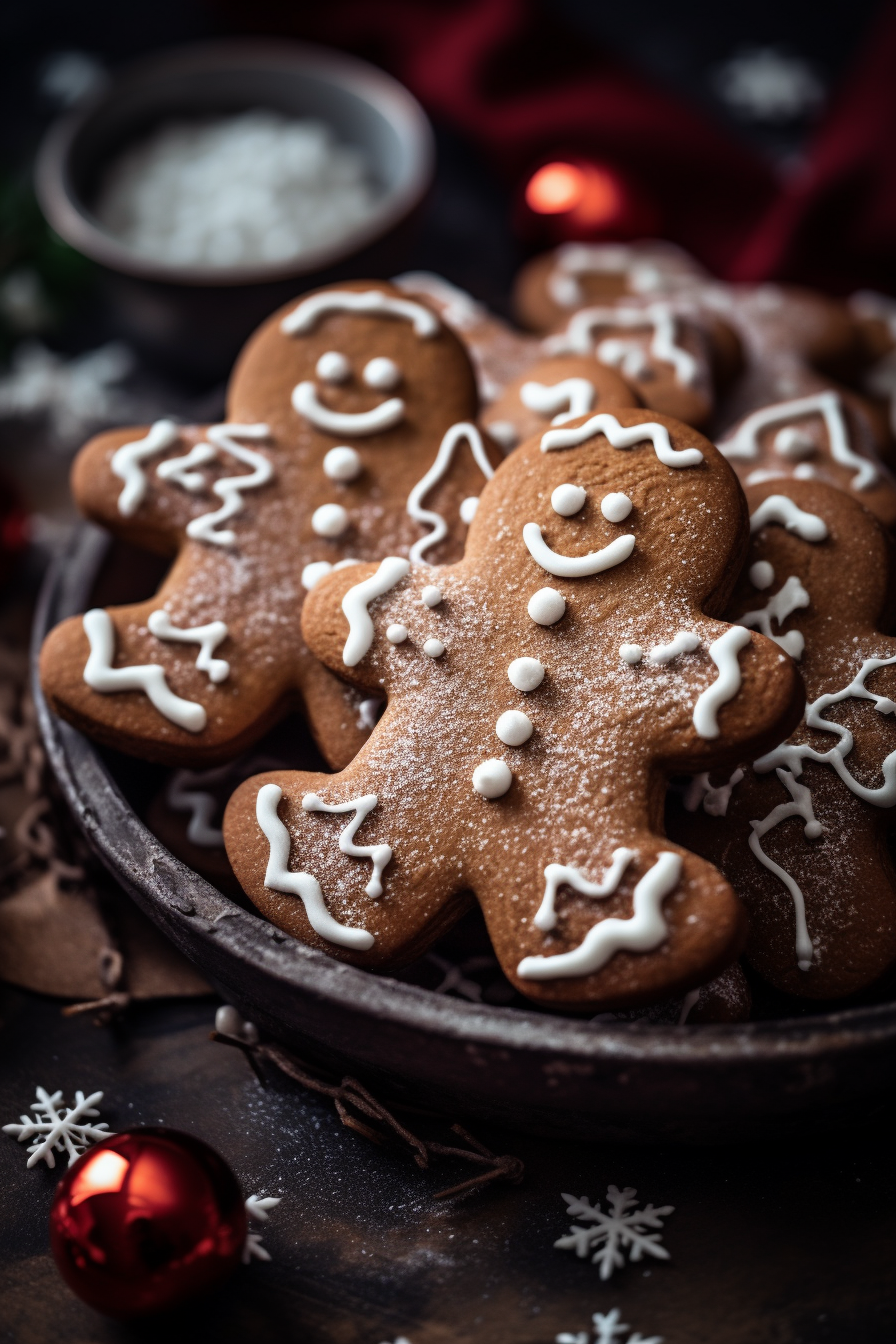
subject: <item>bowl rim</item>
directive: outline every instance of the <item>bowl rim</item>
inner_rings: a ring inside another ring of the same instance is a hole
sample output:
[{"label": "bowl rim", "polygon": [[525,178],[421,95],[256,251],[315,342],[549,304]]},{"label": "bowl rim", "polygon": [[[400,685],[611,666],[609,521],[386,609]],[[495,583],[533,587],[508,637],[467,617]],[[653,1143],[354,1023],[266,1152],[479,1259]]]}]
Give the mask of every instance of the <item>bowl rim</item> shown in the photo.
[{"label": "bowl rim", "polygon": [[[71,246],[102,266],[137,279],[194,288],[229,287],[276,282],[311,274],[340,263],[380,239],[413,210],[430,186],[435,170],[435,137],[424,109],[407,88],[386,72],[359,58],[316,44],[250,38],[187,44],[139,58],[118,68],[110,81],[52,124],[39,147],[33,172],[37,200],[51,227]],[[156,77],[240,67],[249,70],[285,70],[300,75],[313,68],[315,76],[347,89],[376,110],[394,127],[405,148],[399,179],[376,203],[368,218],[335,244],[325,244],[283,261],[216,268],[180,267],[144,257],[104,229],[74,188],[69,171],[71,152],[84,129],[105,115],[121,88],[143,85],[150,89]]]},{"label": "bowl rim", "polygon": [[[785,1061],[811,1067],[821,1050],[829,1056],[882,1044],[896,1049],[896,1002],[845,1008],[802,1017],[721,1024],[695,1024],[689,1030],[641,1021],[593,1024],[587,1019],[455,999],[344,963],[288,937],[255,912],[243,909],[167,850],[137,816],[92,742],[52,713],[39,685],[38,658],[44,635],[69,612],[72,602],[85,599],[112,539],[94,524],[81,524],[70,546],[48,567],[35,614],[32,639],[33,692],[41,732],[51,766],[78,823],[106,866],[158,924],[181,931],[181,947],[195,939],[198,918],[214,936],[216,947],[234,961],[245,964],[251,954],[253,970],[311,998],[357,1016],[413,1026],[421,1033],[464,1041],[468,1050],[496,1048],[579,1058],[597,1064],[711,1068],[761,1061]],[[113,816],[98,817],[84,769],[96,782],[105,781],[111,811],[126,826],[123,844],[103,823]],[[174,883],[190,893],[187,907]],[[156,880],[161,870],[170,880]]]}]

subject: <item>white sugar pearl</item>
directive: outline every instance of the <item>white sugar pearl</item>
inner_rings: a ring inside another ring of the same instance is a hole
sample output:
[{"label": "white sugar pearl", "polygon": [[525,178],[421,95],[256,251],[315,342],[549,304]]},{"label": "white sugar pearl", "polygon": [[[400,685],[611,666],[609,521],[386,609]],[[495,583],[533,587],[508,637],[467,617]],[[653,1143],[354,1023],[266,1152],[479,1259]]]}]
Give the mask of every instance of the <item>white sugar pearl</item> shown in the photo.
[{"label": "white sugar pearl", "polygon": [[509,421],[495,421],[485,426],[490,436],[508,453],[518,445],[520,437],[519,433],[515,426]]},{"label": "white sugar pearl", "polygon": [[423,602],[428,608],[433,608],[439,605],[443,601],[443,596],[440,590],[434,585],[428,585],[423,590],[421,596]]},{"label": "white sugar pearl", "polygon": [[538,624],[544,626],[551,626],[562,618],[566,609],[566,602],[562,595],[556,590],[548,586],[539,590],[530,598],[527,608],[529,616]]},{"label": "white sugar pearl", "polygon": [[754,587],[760,590],[766,589],[774,582],[775,574],[773,566],[767,561],[758,561],[749,568],[749,578]]},{"label": "white sugar pearl", "polygon": [[778,431],[774,438],[774,449],[779,455],[792,460],[802,459],[815,455],[817,451],[817,446],[814,440],[806,431],[793,426],[786,426]]},{"label": "white sugar pearl", "polygon": [[330,538],[336,538],[343,534],[349,525],[349,517],[345,508],[339,504],[330,503],[319,506],[313,513],[311,523],[313,531],[320,536]]},{"label": "white sugar pearl", "polygon": [[640,662],[645,654],[642,647],[636,644],[623,644],[619,650],[620,658],[630,665],[634,665]]},{"label": "white sugar pearl", "polygon": [[316,364],[316,373],[319,378],[330,383],[342,383],[349,378],[351,371],[350,364],[346,356],[339,352],[329,351],[321,355]]},{"label": "white sugar pearl", "polygon": [[477,766],[473,773],[472,781],[474,790],[484,797],[491,800],[502,796],[509,790],[512,780],[512,773],[506,763],[501,760],[492,758]]},{"label": "white sugar pearl", "polygon": [[814,466],[808,463],[802,463],[795,467],[793,473],[794,479],[805,480],[817,479],[818,474]]},{"label": "white sugar pearl", "polygon": [[389,390],[395,388],[401,380],[402,376],[399,366],[392,360],[386,357],[377,357],[368,362],[363,371],[362,377],[365,384],[369,387],[381,390]]},{"label": "white sugar pearl", "polygon": [[500,740],[508,746],[519,746],[525,743],[531,736],[533,732],[533,725],[528,716],[519,711],[512,710],[505,712],[498,718],[495,731]]},{"label": "white sugar pearl", "polygon": [[537,659],[529,657],[521,657],[514,660],[508,667],[508,677],[512,685],[521,692],[531,692],[541,684],[545,674],[544,665]]},{"label": "white sugar pearl", "polygon": [[311,591],[322,578],[331,571],[332,565],[326,561],[307,563],[302,570],[301,579],[302,585],[307,591]]},{"label": "white sugar pearl", "polygon": [[608,521],[615,523],[620,523],[628,517],[633,507],[632,502],[626,494],[618,492],[614,492],[605,496],[601,502],[601,512]]},{"label": "white sugar pearl", "polygon": [[478,497],[471,496],[462,501],[459,511],[462,522],[468,525],[472,523],[478,509],[479,501]]},{"label": "white sugar pearl", "polygon": [[326,453],[323,463],[323,471],[330,480],[346,482],[356,479],[363,469],[362,461],[356,450],[349,446],[338,446],[331,449]]},{"label": "white sugar pearl", "polygon": [[441,657],[445,651],[445,645],[439,639],[431,638],[426,641],[423,646],[423,650],[430,658],[437,659]]},{"label": "white sugar pearl", "polygon": [[399,623],[389,624],[386,633],[387,640],[393,644],[400,644],[407,640],[409,634],[407,627]]},{"label": "white sugar pearl", "polygon": [[580,511],[586,501],[586,492],[583,487],[565,483],[555,488],[551,496],[551,504],[554,511],[560,516],[569,517]]}]

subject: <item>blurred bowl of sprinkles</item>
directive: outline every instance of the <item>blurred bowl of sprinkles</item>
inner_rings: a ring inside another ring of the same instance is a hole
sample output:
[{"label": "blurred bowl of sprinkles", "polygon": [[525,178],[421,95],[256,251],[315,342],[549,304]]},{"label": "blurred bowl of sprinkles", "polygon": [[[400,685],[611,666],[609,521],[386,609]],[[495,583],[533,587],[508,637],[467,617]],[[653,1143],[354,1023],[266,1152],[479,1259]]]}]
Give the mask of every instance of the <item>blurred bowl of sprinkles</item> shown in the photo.
[{"label": "blurred bowl of sprinkles", "polygon": [[422,108],[402,85],[366,62],[314,46],[248,41],[214,43],[171,51],[137,62],[51,128],[37,156],[36,187],[41,207],[55,232],[101,267],[117,328],[147,353],[194,376],[223,376],[248,333],[273,309],[301,290],[350,275],[388,273],[401,268],[409,234],[433,176],[433,134]]}]

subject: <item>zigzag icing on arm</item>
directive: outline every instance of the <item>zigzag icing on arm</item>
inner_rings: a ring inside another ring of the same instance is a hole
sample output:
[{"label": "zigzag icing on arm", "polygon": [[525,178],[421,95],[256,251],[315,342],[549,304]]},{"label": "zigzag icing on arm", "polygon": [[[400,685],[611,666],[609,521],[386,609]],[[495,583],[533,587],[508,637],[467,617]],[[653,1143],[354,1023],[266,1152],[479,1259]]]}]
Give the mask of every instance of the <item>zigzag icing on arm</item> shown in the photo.
[{"label": "zigzag icing on arm", "polygon": [[400,397],[393,397],[365,412],[353,413],[333,411],[319,400],[314,382],[302,381],[294,389],[291,395],[292,406],[317,428],[327,433],[340,436],[369,436],[395,426],[405,418],[405,403]]},{"label": "zigzag icing on arm", "polygon": [[552,424],[557,425],[591,412],[596,394],[593,384],[585,378],[571,377],[552,385],[531,381],[524,383],[520,390],[520,399],[523,405],[539,414],[553,415]]},{"label": "zigzag icing on arm", "polygon": [[791,631],[783,635],[773,633],[771,623],[774,618],[779,627],[798,609],[810,606],[810,596],[797,576],[790,576],[777,594],[771,597],[764,608],[749,612],[740,617],[736,623],[747,628],[758,629],[796,660],[800,660],[805,646],[804,635],[798,631]]},{"label": "zigzag icing on arm", "polygon": [[115,632],[110,616],[104,609],[93,608],[83,616],[83,627],[90,645],[90,652],[83,674],[84,681],[92,689],[102,694],[131,690],[143,691],[157,710],[170,721],[189,732],[198,733],[204,729],[207,719],[206,711],[202,705],[179,697],[169,688],[164,670],[158,663],[116,668],[111,666],[115,651]]},{"label": "zigzag icing on arm", "polygon": [[269,843],[270,849],[264,884],[269,889],[297,896],[302,900],[311,927],[319,936],[336,945],[359,951],[368,951],[374,944],[374,936],[365,930],[348,927],[337,922],[327,909],[318,880],[309,873],[289,871],[290,833],[276,811],[283,794],[280,786],[272,783],[261,786],[257,796],[256,813],[258,823]]},{"label": "zigzag icing on arm", "polygon": [[755,857],[785,885],[793,901],[796,927],[796,952],[798,968],[802,971],[810,970],[814,950],[807,926],[805,902],[801,889],[789,873],[766,854],[760,844],[761,837],[790,817],[801,816],[805,822],[804,833],[807,839],[818,839],[824,830],[814,815],[810,790],[799,783],[788,770],[779,769],[775,772],[790,794],[792,802],[779,804],[763,821],[751,821],[752,832],[749,838],[749,846]]},{"label": "zigzag icing on arm", "polygon": [[207,464],[217,458],[217,451],[210,443],[201,442],[194,445],[185,456],[163,460],[156,468],[156,475],[162,480],[170,480],[188,492],[195,493],[205,488],[206,482],[205,476],[193,468]]},{"label": "zigzag icing on arm", "polygon": [[615,892],[628,865],[635,856],[637,852],[626,848],[618,848],[612,853],[610,865],[600,883],[591,882],[572,866],[553,863],[546,866],[544,873],[546,881],[545,890],[541,905],[533,920],[536,927],[545,932],[552,930],[557,922],[555,905],[557,892],[560,885],[566,883],[582,894],[592,897],[604,897]]},{"label": "zigzag icing on arm", "polygon": [[718,444],[719,450],[728,458],[754,459],[760,454],[758,435],[767,428],[814,413],[820,414],[825,422],[832,458],[842,466],[856,472],[850,484],[855,491],[867,490],[879,480],[879,473],[873,462],[855,453],[849,444],[849,438],[840,396],[834,391],[826,391],[759,409],[748,416],[733,435]]},{"label": "zigzag icing on arm", "polygon": [[676,887],[681,876],[682,860],[676,852],[662,851],[653,866],[640,880],[634,891],[632,916],[628,919],[609,918],[592,927],[578,947],[569,952],[550,956],[532,956],[524,958],[516,968],[521,979],[546,980],[586,976],[599,970],[620,950],[642,953],[653,951],[668,938],[668,927],[662,912],[663,901]]},{"label": "zigzag icing on arm", "polygon": [[595,415],[582,425],[575,428],[561,428],[548,430],[541,438],[541,448],[543,452],[564,449],[580,445],[598,433],[603,433],[614,448],[627,449],[646,441],[651,441],[657,457],[664,465],[674,468],[686,468],[696,466],[704,460],[702,452],[696,448],[677,450],[673,449],[668,431],[664,426],[656,422],[648,422],[624,428],[616,418],[605,411]]},{"label": "zigzag icing on arm", "polygon": [[230,670],[229,661],[212,657],[216,648],[228,635],[228,626],[222,621],[216,621],[200,626],[185,628],[175,626],[165,610],[159,609],[149,614],[147,626],[151,633],[159,639],[185,643],[198,643],[201,647],[196,659],[196,668],[207,673],[212,683],[219,684],[228,677]]},{"label": "zigzag icing on arm", "polygon": [[806,542],[817,543],[826,539],[828,535],[827,525],[822,518],[801,509],[786,495],[771,495],[766,498],[750,516],[750,531],[753,535],[766,526],[773,524],[779,524],[789,531],[793,532]]},{"label": "zigzag icing on arm", "polygon": [[144,438],[123,445],[116,450],[110,461],[111,471],[125,483],[118,498],[117,505],[119,513],[127,518],[134,514],[145,497],[147,485],[147,479],[141,464],[143,460],[158,453],[171,446],[179,437],[180,429],[172,420],[164,419],[155,422]]},{"label": "zigzag icing on arm", "polygon": [[600,550],[581,557],[574,557],[558,554],[545,543],[540,525],[530,522],[523,526],[523,540],[531,556],[542,569],[555,576],[572,578],[590,576],[616,566],[629,558],[635,546],[635,537],[631,534],[622,535]]},{"label": "zigzag icing on arm", "polygon": [[[228,520],[243,509],[243,494],[246,490],[258,488],[270,482],[275,474],[269,458],[235,442],[236,437],[258,440],[271,437],[268,424],[249,425],[224,423],[209,427],[205,435],[217,449],[226,452],[252,468],[251,472],[236,476],[222,478],[213,483],[212,490],[223,502],[220,508],[191,520],[186,529],[187,535],[193,539],[228,547],[236,542],[236,533],[229,529],[217,530],[219,524]],[[182,469],[188,460],[188,456],[180,461]]]},{"label": "zigzag icing on arm", "polygon": [[742,626],[733,626],[709,646],[709,654],[718,669],[718,676],[711,686],[699,696],[693,711],[693,722],[698,735],[705,739],[713,739],[719,735],[717,715],[719,709],[737,694],[743,682],[738,659],[739,652],[751,642],[750,632]]},{"label": "zigzag icing on arm", "polygon": [[434,511],[423,508],[422,501],[433,487],[444,477],[449,468],[458,444],[463,438],[467,439],[475,462],[488,482],[493,476],[494,470],[485,451],[481,436],[476,426],[468,422],[458,422],[447,430],[441,442],[435,461],[409,494],[406,506],[407,514],[419,523],[431,526],[431,531],[415,543],[409,553],[412,563],[424,562],[424,553],[447,536],[448,527],[444,517]]},{"label": "zigzag icing on arm", "polygon": [[410,561],[397,557],[386,557],[380,564],[376,573],[348,590],[342,599],[342,610],[349,624],[349,634],[343,650],[343,663],[348,667],[355,667],[370,650],[375,631],[368,609],[369,603],[388,592],[400,582],[410,571]]},{"label": "zigzag icing on arm", "polygon": [[338,804],[326,804],[316,794],[310,793],[303,797],[302,804],[303,810],[339,814],[355,811],[355,816],[340,834],[339,845],[341,851],[350,856],[372,860],[373,866],[373,875],[365,890],[367,895],[375,899],[382,895],[382,873],[392,858],[393,850],[387,843],[368,846],[359,846],[354,843],[356,834],[365,819],[378,802],[378,795],[371,794]]},{"label": "zigzag icing on arm", "polygon": [[386,317],[399,317],[411,322],[415,332],[420,338],[431,338],[439,332],[441,323],[432,310],[411,300],[393,297],[376,290],[364,291],[326,291],[313,295],[299,303],[281,322],[281,329],[286,335],[303,334],[313,329],[323,315],[333,312],[343,312]]}]

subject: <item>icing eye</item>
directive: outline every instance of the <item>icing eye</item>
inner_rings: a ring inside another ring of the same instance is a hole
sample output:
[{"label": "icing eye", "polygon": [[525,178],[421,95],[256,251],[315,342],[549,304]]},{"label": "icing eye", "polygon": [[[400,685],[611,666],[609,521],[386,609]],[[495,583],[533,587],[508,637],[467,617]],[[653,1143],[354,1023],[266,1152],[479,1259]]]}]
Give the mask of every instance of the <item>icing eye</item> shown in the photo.
[{"label": "icing eye", "polygon": [[766,589],[774,582],[775,574],[773,566],[767,561],[758,561],[749,568],[749,578],[754,587],[760,590]]},{"label": "icing eye", "polygon": [[529,616],[538,624],[544,626],[551,626],[560,620],[566,612],[566,602],[562,595],[556,590],[548,586],[539,590],[530,598],[527,608]]},{"label": "icing eye", "polygon": [[328,538],[335,538],[343,534],[349,524],[349,517],[347,511],[339,504],[330,503],[319,506],[313,513],[311,523],[313,531],[320,536]]},{"label": "icing eye", "polygon": [[467,525],[471,524],[476,514],[479,503],[478,497],[471,496],[463,500],[460,506],[459,510],[461,521]]},{"label": "icing eye", "polygon": [[805,431],[793,426],[787,426],[778,431],[774,438],[774,449],[776,453],[790,460],[798,460],[813,456],[817,451],[817,446],[813,438]]},{"label": "icing eye", "polygon": [[512,710],[505,712],[498,718],[495,731],[500,740],[508,746],[521,746],[533,735],[533,724],[526,714],[519,711]]},{"label": "icing eye", "polygon": [[346,482],[356,479],[363,469],[361,459],[356,450],[348,446],[338,446],[331,449],[326,453],[323,463],[323,471],[330,480]]},{"label": "icing eye", "polygon": [[521,657],[514,660],[509,666],[507,671],[510,682],[517,690],[527,693],[536,689],[541,683],[546,673],[543,664],[537,659],[529,657]]},{"label": "icing eye", "polygon": [[342,383],[349,378],[351,371],[350,363],[344,354],[334,351],[328,351],[321,355],[316,364],[316,374],[321,380],[332,383]]},{"label": "icing eye", "polygon": [[395,362],[386,357],[377,357],[368,362],[363,371],[362,377],[364,382],[368,387],[380,390],[389,390],[395,388],[401,380],[402,376],[401,370]]},{"label": "icing eye", "polygon": [[586,492],[583,487],[565,483],[555,488],[551,496],[551,506],[558,515],[565,517],[569,517],[579,512],[584,505],[586,498]]},{"label": "icing eye", "polygon": [[620,523],[628,517],[633,507],[632,502],[624,493],[615,492],[607,495],[601,501],[601,512],[608,521],[615,523]]}]

